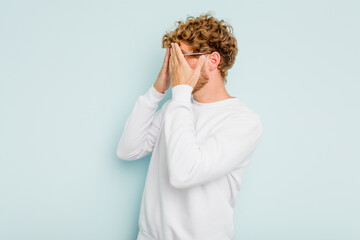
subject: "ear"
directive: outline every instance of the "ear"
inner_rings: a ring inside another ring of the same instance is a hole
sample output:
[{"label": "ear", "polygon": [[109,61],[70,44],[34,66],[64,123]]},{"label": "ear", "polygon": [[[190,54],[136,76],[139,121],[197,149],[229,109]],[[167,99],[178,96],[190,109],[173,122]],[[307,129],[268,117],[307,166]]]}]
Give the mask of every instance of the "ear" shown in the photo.
[{"label": "ear", "polygon": [[209,56],[209,63],[211,63],[210,69],[208,70],[213,70],[217,68],[217,67],[220,63],[221,59],[221,57],[219,53],[215,51],[216,52],[212,52]]}]

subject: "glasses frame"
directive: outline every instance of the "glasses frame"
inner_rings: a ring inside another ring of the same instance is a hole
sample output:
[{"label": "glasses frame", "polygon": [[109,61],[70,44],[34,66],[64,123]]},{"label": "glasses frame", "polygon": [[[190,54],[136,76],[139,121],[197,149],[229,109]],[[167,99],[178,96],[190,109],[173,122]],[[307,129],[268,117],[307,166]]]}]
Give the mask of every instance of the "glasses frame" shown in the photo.
[{"label": "glasses frame", "polygon": [[182,54],[185,56],[198,55],[210,54],[208,53],[189,53],[187,54]]}]

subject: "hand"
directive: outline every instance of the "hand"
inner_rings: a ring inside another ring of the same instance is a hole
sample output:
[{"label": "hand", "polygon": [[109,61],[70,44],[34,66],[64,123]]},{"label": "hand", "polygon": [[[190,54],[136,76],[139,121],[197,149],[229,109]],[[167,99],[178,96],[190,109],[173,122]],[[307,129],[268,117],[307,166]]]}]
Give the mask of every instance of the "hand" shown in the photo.
[{"label": "hand", "polygon": [[158,75],[156,82],[154,83],[154,87],[158,92],[163,93],[169,88],[170,83],[169,70],[168,65],[169,67],[170,49],[171,48],[167,48],[162,67]]},{"label": "hand", "polygon": [[170,79],[172,87],[182,84],[186,84],[191,86],[194,88],[198,81],[200,74],[201,69],[208,58],[203,55],[199,59],[194,70],[190,67],[185,58],[178,44],[176,43],[172,43],[171,53],[169,65],[170,75]]}]

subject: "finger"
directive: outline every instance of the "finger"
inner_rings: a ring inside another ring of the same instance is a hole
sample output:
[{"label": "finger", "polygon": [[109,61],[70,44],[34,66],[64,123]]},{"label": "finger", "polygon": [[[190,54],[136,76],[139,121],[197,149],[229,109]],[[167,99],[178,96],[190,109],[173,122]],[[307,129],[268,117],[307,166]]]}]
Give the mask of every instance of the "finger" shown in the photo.
[{"label": "finger", "polygon": [[173,44],[171,46],[171,56],[175,56]]},{"label": "finger", "polygon": [[203,66],[206,62],[208,58],[207,56],[203,55],[199,58],[199,62],[198,60],[194,71],[196,71],[200,73],[200,71]]},{"label": "finger", "polygon": [[166,54],[165,52],[164,63],[166,60],[167,55],[168,57],[168,48],[166,48]]},{"label": "finger", "polygon": [[172,57],[173,65],[174,66],[178,65],[179,62],[176,55],[177,55],[176,52],[175,45],[174,43],[172,49],[172,53],[173,59]]},{"label": "finger", "polygon": [[168,48],[167,47],[166,52],[164,62],[167,62],[169,59],[170,53],[170,49]]},{"label": "finger", "polygon": [[170,57],[170,52],[169,48],[167,48],[163,63],[163,67],[167,68]]},{"label": "finger", "polygon": [[[170,70],[171,72],[174,65],[174,56],[172,53],[170,56],[169,65]],[[170,51],[171,52],[174,50],[171,48]]]},{"label": "finger", "polygon": [[192,86],[195,86],[200,76],[201,70],[204,65],[206,62],[208,58],[203,55],[203,56],[200,57],[190,78],[190,82]]},{"label": "finger", "polygon": [[170,53],[169,68],[169,73],[170,83],[172,87],[173,85],[173,76],[172,78],[173,74],[174,66],[174,62],[173,60],[174,56],[172,52],[173,51],[172,47],[169,49]]},{"label": "finger", "polygon": [[173,64],[174,53],[173,52],[173,48],[171,45],[170,52],[170,59]]},{"label": "finger", "polygon": [[[175,45],[173,42],[171,49],[171,56],[172,60],[171,62],[172,74],[170,75],[174,76],[175,75],[177,70],[178,70],[178,61],[176,55]],[[173,78],[172,80],[174,80]]]},{"label": "finger", "polygon": [[178,62],[182,63],[186,62],[186,60],[182,52],[181,51],[180,46],[176,43],[174,44],[174,48],[176,55],[176,59],[177,57]]},{"label": "finger", "polygon": [[173,58],[174,57],[170,56],[169,61],[169,67],[171,70],[173,63]]},{"label": "finger", "polygon": [[175,57],[176,59],[174,49],[172,46],[171,51],[171,58],[173,66],[174,66],[175,62]]}]

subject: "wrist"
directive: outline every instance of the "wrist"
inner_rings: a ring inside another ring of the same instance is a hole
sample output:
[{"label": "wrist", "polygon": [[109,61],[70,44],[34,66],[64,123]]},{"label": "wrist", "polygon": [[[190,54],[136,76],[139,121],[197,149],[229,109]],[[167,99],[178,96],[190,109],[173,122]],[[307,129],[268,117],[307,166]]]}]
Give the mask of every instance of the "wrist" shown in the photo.
[{"label": "wrist", "polygon": [[155,89],[157,91],[162,94],[166,93],[165,92],[164,90],[160,88],[155,84],[153,84],[153,86]]}]

